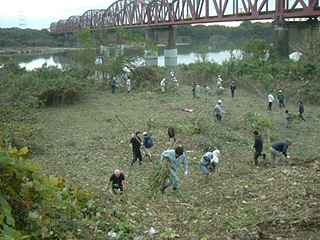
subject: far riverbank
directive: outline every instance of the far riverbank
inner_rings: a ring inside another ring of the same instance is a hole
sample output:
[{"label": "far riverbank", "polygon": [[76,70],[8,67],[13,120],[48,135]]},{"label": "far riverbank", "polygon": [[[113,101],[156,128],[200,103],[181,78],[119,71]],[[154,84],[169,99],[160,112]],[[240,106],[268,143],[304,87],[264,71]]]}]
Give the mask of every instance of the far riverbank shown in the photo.
[{"label": "far riverbank", "polygon": [[68,51],[79,50],[79,48],[74,48],[76,47],[71,48],[65,47],[27,47],[25,48],[19,48],[1,49],[0,52],[0,56],[8,56],[24,54],[42,54],[53,53],[64,52]]}]

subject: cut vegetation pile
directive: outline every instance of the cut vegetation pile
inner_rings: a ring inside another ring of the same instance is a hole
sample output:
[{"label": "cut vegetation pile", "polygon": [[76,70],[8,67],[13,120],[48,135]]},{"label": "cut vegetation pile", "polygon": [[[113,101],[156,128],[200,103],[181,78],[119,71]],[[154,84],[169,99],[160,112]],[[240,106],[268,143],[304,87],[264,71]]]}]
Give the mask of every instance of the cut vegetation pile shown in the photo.
[{"label": "cut vegetation pile", "polygon": [[[103,203],[102,209],[113,209],[112,213],[99,209],[91,209],[89,214],[103,215],[108,227],[103,224],[101,219],[88,228],[93,239],[100,239],[112,231],[120,238],[125,239],[313,239],[319,239],[320,231],[320,169],[319,156],[320,114],[319,107],[305,106],[305,114],[306,122],[298,123],[295,119],[287,129],[284,110],[275,104],[272,111],[267,111],[267,98],[238,90],[233,100],[228,92],[218,97],[223,101],[222,108],[227,112],[223,116],[221,124],[217,124],[213,109],[218,98],[212,93],[210,101],[192,98],[191,87],[182,87],[179,95],[132,91],[129,95],[124,91],[113,94],[109,92],[95,92],[85,96],[83,102],[76,105],[42,109],[38,116],[39,125],[43,128],[44,137],[38,143],[44,147],[42,155],[36,153],[31,157],[39,162],[44,174],[57,174],[88,189],[94,189]],[[152,118],[153,122],[150,132],[155,145],[151,150],[153,160],[160,160],[161,153],[171,145],[166,134],[169,126],[173,127],[179,140],[177,144],[183,146],[189,161],[189,175],[185,178],[182,165],[177,173],[180,178],[179,191],[173,192],[171,187],[167,189],[166,194],[151,190],[162,184],[164,173],[155,169],[159,168],[157,161],[152,162],[144,155],[142,167],[137,164],[132,168],[130,164],[132,160],[131,136],[117,120],[113,114],[118,114],[132,132],[147,130],[147,120]],[[292,159],[284,159],[283,165],[271,170],[268,148],[277,140],[293,139],[293,145],[287,150]],[[199,162],[203,154],[217,146],[222,155],[219,165],[220,173],[212,172],[209,177],[205,178],[199,168]],[[120,198],[106,190],[107,182],[115,169],[119,169],[125,174],[129,189]],[[266,160],[260,159],[259,167],[253,166],[253,153],[252,146],[254,142],[252,132],[258,128],[264,140],[264,152],[268,154]],[[297,113],[299,104],[288,100],[286,107],[291,113]],[[86,234],[78,233],[77,239],[85,238]],[[152,226],[156,234],[150,234]],[[191,108],[193,112],[183,111]]]}]

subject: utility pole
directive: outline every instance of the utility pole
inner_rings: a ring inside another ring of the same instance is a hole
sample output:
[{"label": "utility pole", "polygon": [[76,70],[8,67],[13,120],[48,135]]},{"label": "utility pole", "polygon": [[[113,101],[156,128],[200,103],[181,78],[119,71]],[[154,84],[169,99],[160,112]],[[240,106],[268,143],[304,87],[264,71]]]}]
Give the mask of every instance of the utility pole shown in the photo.
[{"label": "utility pole", "polygon": [[19,27],[21,28],[25,28],[27,27],[26,23],[26,19],[25,18],[23,9],[19,9]]}]

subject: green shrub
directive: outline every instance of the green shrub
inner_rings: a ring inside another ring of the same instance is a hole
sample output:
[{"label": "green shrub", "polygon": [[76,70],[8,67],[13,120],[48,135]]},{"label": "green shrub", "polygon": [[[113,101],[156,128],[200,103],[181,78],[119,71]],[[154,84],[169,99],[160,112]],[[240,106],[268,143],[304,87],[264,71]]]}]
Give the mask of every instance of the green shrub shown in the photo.
[{"label": "green shrub", "polygon": [[246,133],[250,136],[253,128],[254,129],[260,131],[265,131],[272,128],[272,124],[271,123],[268,119],[261,117],[261,115],[257,113],[253,113],[249,112],[244,116],[236,120],[236,122],[234,126],[234,129],[238,131],[242,131]]},{"label": "green shrub", "polygon": [[220,74],[221,69],[221,65],[217,63],[213,62],[199,62],[195,63],[191,63],[187,65],[185,64],[178,65],[176,69],[176,76],[178,80],[186,84],[196,83],[197,82],[201,84],[206,84],[210,83],[213,79],[214,77],[214,81],[216,81],[216,77]]},{"label": "green shrub", "polygon": [[6,75],[6,77],[1,80],[0,85],[2,90],[1,99],[1,106],[8,106],[18,108],[32,108],[42,106],[55,106],[63,104],[73,104],[81,95],[88,85],[86,81],[78,70],[74,68],[62,70],[56,67],[48,66],[44,64],[42,67],[29,72],[23,71],[17,74],[12,73]]}]

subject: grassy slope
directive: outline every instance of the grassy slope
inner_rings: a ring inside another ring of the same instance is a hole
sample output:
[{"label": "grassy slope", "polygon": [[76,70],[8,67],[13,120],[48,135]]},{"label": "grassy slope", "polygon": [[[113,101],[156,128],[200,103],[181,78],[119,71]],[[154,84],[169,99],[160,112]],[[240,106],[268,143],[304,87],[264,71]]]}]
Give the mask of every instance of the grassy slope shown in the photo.
[{"label": "grassy slope", "polygon": [[[275,105],[272,112],[266,110],[266,96],[258,96],[239,90],[233,100],[227,91],[221,98],[223,102],[222,108],[227,111],[220,125],[216,123],[213,108],[218,97],[213,95],[208,103],[201,99],[192,99],[190,88],[182,87],[181,96],[156,94],[134,91],[129,96],[124,92],[118,92],[113,95],[109,92],[97,92],[88,94],[83,102],[76,105],[41,110],[38,117],[39,124],[43,126],[45,138],[40,142],[45,146],[44,154],[33,157],[41,163],[43,171],[64,176],[75,182],[98,191],[108,204],[114,204],[113,194],[105,190],[107,182],[114,169],[119,168],[127,176],[128,188],[122,203],[117,202],[121,211],[134,213],[136,218],[134,236],[139,235],[153,226],[159,234],[153,239],[158,239],[179,234],[182,239],[257,239],[261,236],[265,237],[287,239],[305,239],[318,236],[315,229],[319,226],[320,211],[319,190],[319,161],[297,167],[288,165],[305,157],[318,156],[320,148],[318,143],[320,115],[319,108],[307,106],[305,116],[307,122],[292,125],[290,129],[285,128],[284,110]],[[148,191],[149,178],[153,171],[155,165],[145,157],[143,166],[129,167],[132,157],[129,134],[113,116],[116,112],[132,131],[145,130],[147,119],[153,118],[152,134],[155,144],[152,153],[154,159],[158,159],[162,151],[168,148],[167,128],[172,125],[176,130],[179,142],[188,153],[190,175],[184,178],[182,165],[178,173],[180,180],[179,193],[174,193],[170,188],[165,195]],[[235,124],[248,112],[257,112],[272,122],[273,127],[269,133],[264,133],[266,150],[275,140],[293,139],[294,145],[289,148],[289,155],[298,159],[286,161],[283,167],[271,170],[268,155],[266,161],[262,160],[259,168],[253,166],[253,151],[251,147],[254,141],[251,133],[254,127],[243,130],[235,130]],[[203,152],[203,148],[213,142],[219,145],[222,153],[219,173],[212,173],[208,179],[204,179],[198,165]],[[288,110],[295,114],[298,109],[297,104],[288,103]],[[194,126],[200,127],[201,134],[193,134]],[[194,109],[193,113],[182,111],[183,108]],[[209,133],[210,139],[205,138]],[[165,236],[159,235],[166,232]]]}]

